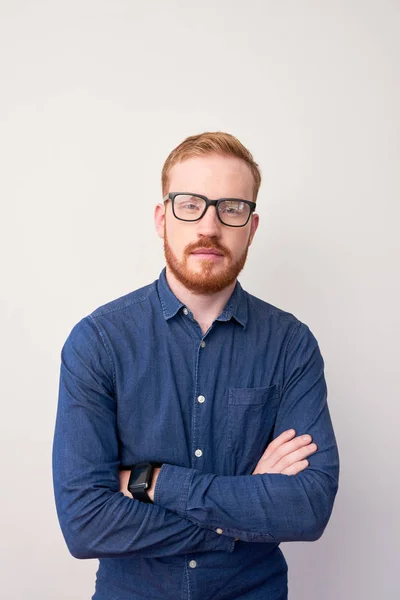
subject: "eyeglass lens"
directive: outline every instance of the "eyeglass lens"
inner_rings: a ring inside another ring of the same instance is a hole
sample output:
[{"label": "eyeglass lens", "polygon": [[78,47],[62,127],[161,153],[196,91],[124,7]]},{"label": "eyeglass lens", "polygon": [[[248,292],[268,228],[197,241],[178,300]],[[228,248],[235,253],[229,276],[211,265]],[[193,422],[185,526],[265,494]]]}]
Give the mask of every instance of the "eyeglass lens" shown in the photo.
[{"label": "eyeglass lens", "polygon": [[[188,221],[193,221],[199,219],[204,213],[206,206],[206,201],[202,198],[190,195],[179,194],[175,197],[174,204],[175,213],[178,218]],[[250,206],[244,202],[237,200],[225,200],[219,203],[218,208],[219,215],[222,221],[228,225],[239,226],[244,224],[248,219],[250,211]]]}]

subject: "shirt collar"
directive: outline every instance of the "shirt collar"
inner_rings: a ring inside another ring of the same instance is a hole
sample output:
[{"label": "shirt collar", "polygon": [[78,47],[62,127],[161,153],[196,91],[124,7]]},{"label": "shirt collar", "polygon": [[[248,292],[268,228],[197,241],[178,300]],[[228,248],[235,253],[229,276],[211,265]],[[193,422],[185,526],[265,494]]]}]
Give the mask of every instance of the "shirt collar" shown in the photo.
[{"label": "shirt collar", "polygon": [[165,266],[159,277],[157,284],[160,301],[165,319],[167,320],[173,317],[184,305],[174,294],[170,288],[167,282],[166,275],[166,269]]},{"label": "shirt collar", "polygon": [[[233,292],[223,310],[216,320],[221,321],[229,321],[232,317],[241,325],[245,327],[247,323],[248,313],[248,308],[246,294],[238,280],[233,291]],[[159,297],[164,317],[167,320],[175,316],[184,305],[175,295],[169,287],[166,277],[166,268],[164,267],[159,277],[157,284]]]}]

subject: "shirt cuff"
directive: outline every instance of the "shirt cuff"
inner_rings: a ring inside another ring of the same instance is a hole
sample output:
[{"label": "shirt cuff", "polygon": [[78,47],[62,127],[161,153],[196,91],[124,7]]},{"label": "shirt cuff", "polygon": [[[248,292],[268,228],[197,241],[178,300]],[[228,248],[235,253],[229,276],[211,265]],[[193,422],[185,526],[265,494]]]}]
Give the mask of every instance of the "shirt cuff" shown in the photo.
[{"label": "shirt cuff", "polygon": [[[156,483],[154,493],[154,503],[164,508],[173,512],[183,518],[187,518],[187,504],[189,489],[196,470],[167,464],[163,464],[160,469]],[[234,552],[236,541],[233,536],[222,535],[204,528],[206,549],[209,550],[218,550],[228,552]]]},{"label": "shirt cuff", "polygon": [[189,488],[194,474],[194,470],[189,468],[166,464],[162,464],[157,480],[154,493],[154,503],[172,511],[182,517],[186,518],[186,511]]}]

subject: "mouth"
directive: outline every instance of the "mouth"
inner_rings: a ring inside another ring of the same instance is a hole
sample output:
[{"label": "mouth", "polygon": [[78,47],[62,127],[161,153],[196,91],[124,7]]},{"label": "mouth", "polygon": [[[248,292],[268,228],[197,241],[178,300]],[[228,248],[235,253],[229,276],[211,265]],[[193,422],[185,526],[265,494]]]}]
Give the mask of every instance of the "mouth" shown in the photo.
[{"label": "mouth", "polygon": [[219,250],[206,248],[202,249],[201,248],[196,250],[192,253],[192,254],[199,258],[208,259],[212,259],[221,258],[224,256],[223,255]]}]

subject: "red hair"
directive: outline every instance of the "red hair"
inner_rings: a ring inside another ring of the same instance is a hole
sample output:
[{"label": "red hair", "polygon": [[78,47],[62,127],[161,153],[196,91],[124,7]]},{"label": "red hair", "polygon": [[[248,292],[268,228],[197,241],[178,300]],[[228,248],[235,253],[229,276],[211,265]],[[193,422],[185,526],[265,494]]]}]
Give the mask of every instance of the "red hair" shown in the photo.
[{"label": "red hair", "polygon": [[204,132],[204,133],[188,137],[175,148],[171,152],[163,165],[161,179],[163,196],[167,193],[168,181],[168,176],[171,169],[175,164],[191,157],[213,153],[237,157],[243,160],[250,167],[254,181],[254,201],[256,201],[261,182],[261,173],[258,164],[255,162],[251,153],[237,138],[230,134],[223,132]]}]

